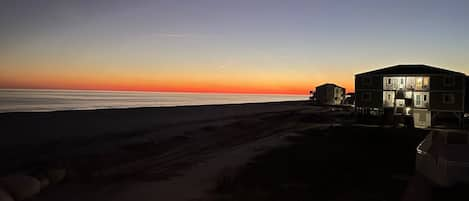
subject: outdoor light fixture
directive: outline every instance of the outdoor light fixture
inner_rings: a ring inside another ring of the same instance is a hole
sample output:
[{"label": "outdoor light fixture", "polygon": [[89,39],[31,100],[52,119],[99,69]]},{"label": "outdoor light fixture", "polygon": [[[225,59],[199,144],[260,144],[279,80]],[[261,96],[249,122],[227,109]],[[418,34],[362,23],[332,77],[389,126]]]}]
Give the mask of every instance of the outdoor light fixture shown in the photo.
[{"label": "outdoor light fixture", "polygon": [[411,108],[410,107],[406,107],[406,114],[409,114],[409,112]]}]

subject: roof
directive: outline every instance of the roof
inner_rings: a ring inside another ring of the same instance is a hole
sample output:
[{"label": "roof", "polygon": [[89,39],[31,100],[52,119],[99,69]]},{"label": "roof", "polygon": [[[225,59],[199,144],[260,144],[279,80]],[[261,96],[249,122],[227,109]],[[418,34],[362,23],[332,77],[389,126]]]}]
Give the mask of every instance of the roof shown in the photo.
[{"label": "roof", "polygon": [[410,65],[397,65],[384,68],[371,71],[362,73],[355,75],[369,75],[374,74],[378,75],[387,74],[457,74],[464,75],[464,73],[448,70],[439,67],[435,67],[421,64],[412,64]]},{"label": "roof", "polygon": [[332,83],[327,83],[320,85],[315,88],[330,86],[341,88],[345,89],[345,88]]}]

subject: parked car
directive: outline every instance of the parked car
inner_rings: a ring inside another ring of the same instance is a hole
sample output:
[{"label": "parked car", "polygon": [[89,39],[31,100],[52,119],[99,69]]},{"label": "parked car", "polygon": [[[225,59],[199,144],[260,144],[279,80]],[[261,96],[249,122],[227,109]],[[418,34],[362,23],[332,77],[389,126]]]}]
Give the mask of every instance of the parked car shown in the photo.
[{"label": "parked car", "polygon": [[469,136],[467,133],[457,132],[433,131],[417,146],[416,161],[416,171],[420,173],[439,186],[448,187],[458,183],[469,183]]}]

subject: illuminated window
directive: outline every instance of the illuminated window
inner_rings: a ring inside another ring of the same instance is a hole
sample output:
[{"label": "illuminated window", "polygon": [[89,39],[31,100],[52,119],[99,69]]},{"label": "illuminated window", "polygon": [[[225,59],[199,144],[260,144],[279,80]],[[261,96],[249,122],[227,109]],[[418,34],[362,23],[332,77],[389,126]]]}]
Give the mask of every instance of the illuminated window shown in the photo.
[{"label": "illuminated window", "polygon": [[422,89],[428,89],[429,85],[430,78],[428,77],[424,77],[423,80]]},{"label": "illuminated window", "polygon": [[420,95],[416,95],[416,105],[421,105],[421,98],[420,100],[421,96]]}]

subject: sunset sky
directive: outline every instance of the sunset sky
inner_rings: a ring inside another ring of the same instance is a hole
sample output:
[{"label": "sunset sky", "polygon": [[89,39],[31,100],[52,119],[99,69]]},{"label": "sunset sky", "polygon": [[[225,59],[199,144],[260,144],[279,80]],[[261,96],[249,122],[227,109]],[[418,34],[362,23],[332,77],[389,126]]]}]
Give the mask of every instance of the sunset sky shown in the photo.
[{"label": "sunset sky", "polygon": [[423,63],[469,73],[469,0],[397,0],[389,1],[369,0],[361,1],[313,0],[295,1],[279,0],[173,0],[162,1],[60,0],[34,0],[26,1],[9,0],[0,2],[0,88],[50,88],[73,89],[129,90],[211,92],[272,93],[287,93],[306,94],[317,85],[330,82],[346,87],[348,91],[353,91],[354,74],[377,68],[398,64]]}]

